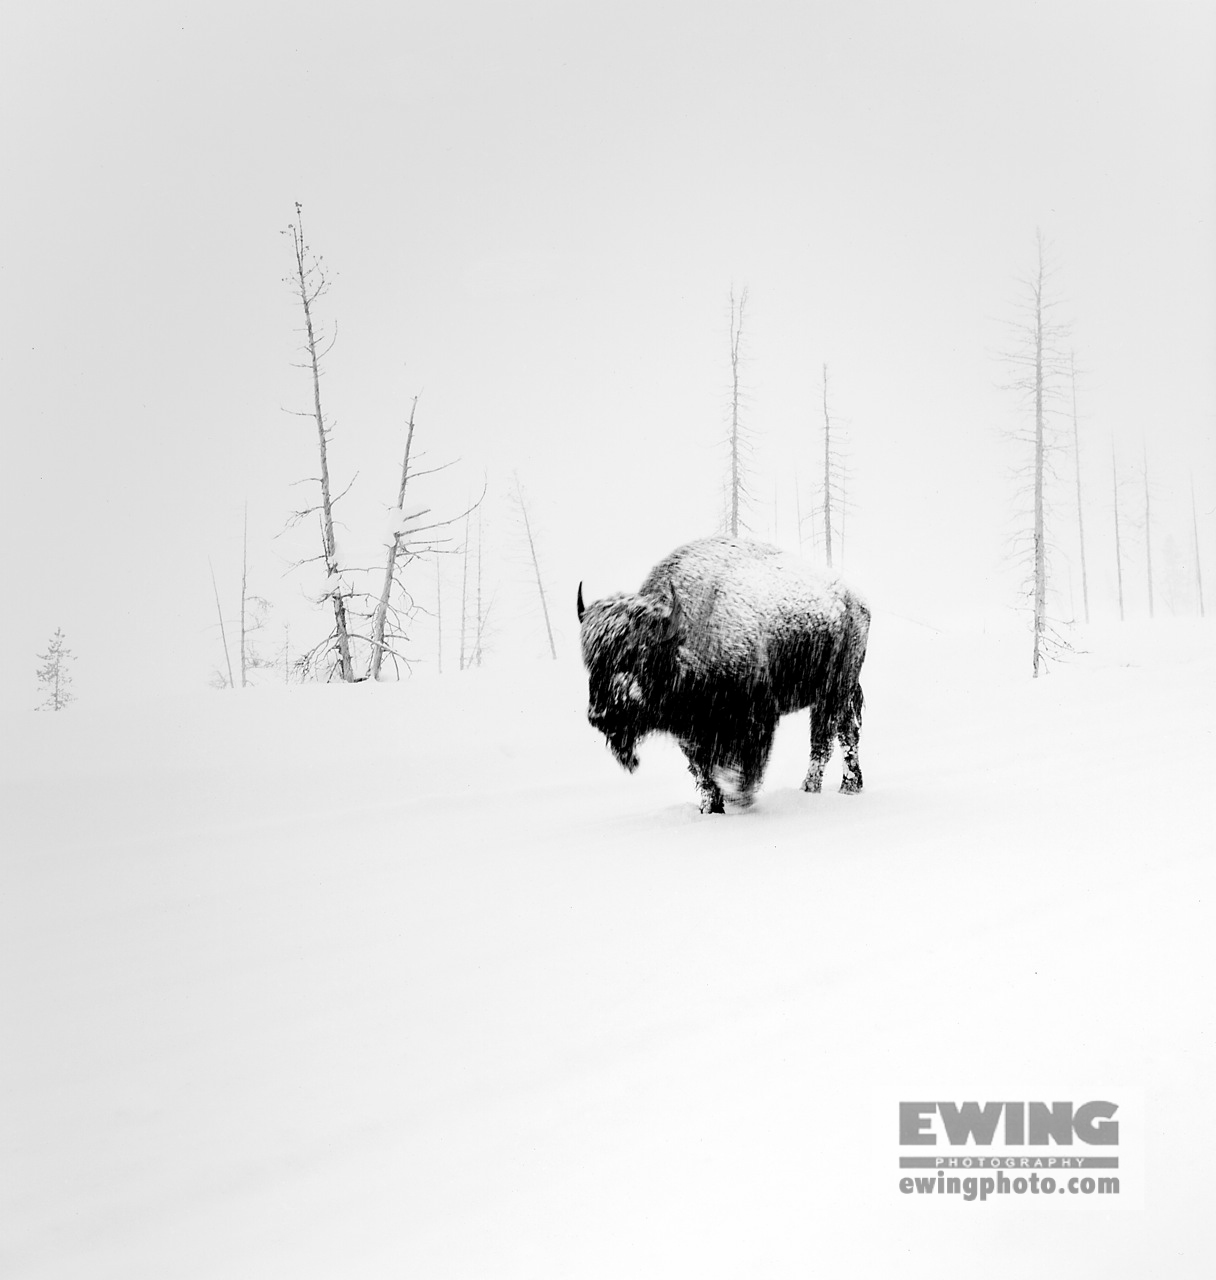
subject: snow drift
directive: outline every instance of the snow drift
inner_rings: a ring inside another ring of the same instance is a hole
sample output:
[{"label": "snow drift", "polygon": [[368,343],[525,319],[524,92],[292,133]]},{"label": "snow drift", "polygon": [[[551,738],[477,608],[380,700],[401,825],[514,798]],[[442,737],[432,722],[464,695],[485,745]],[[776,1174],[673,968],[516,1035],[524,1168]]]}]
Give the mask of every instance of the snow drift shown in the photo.
[{"label": "snow drift", "polygon": [[[1088,632],[1074,662],[1032,683],[1022,637],[932,629],[875,613],[866,672],[867,791],[858,797],[801,793],[805,716],[785,720],[755,809],[718,819],[698,815],[676,747],[647,742],[637,775],[622,775],[585,721],[585,682],[577,662],[368,685],[155,698],[125,711],[29,716],[5,775],[0,1263],[8,1277],[663,1277],[1061,1275],[1083,1256],[1086,1274],[1208,1276],[1213,1260],[1205,1174],[1215,1056],[1212,974],[1216,664],[1209,629],[1180,623]],[[876,1203],[870,1133],[878,1079],[1123,1079],[1145,1090],[1147,1208],[1137,1213],[888,1213]]]}]

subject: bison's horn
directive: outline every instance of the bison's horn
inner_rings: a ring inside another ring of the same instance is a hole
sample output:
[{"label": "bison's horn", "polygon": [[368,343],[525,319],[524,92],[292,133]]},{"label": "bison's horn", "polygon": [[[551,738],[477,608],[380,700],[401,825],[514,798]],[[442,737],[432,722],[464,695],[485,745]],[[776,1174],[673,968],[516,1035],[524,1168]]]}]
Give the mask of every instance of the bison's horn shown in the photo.
[{"label": "bison's horn", "polygon": [[582,622],[585,612],[582,590],[582,582],[580,581],[578,589],[577,600],[577,610],[578,622]]}]

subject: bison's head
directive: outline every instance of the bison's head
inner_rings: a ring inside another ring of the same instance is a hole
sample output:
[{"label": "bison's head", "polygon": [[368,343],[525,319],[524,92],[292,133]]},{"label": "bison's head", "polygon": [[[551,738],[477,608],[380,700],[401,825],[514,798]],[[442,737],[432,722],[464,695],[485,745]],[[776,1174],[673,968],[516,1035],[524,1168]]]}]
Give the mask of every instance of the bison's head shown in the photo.
[{"label": "bison's head", "polygon": [[631,773],[638,766],[637,743],[648,733],[661,727],[663,701],[671,686],[674,673],[679,611],[674,594],[665,599],[620,593],[584,606],[580,583],[578,601],[582,651],[589,678],[588,719],[594,729],[602,733],[618,762]]}]

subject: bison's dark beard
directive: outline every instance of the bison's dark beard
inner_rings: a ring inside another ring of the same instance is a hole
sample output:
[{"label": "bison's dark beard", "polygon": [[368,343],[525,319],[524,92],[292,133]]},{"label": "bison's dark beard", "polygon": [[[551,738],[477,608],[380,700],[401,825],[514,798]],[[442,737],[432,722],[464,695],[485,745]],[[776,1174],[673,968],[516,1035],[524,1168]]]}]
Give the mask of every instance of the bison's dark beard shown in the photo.
[{"label": "bison's dark beard", "polygon": [[591,726],[604,735],[607,746],[622,767],[632,774],[638,766],[639,760],[636,751],[637,743],[642,735],[633,717],[593,710],[587,715]]},{"label": "bison's dark beard", "polygon": [[614,737],[605,734],[606,740],[610,750],[620,764],[627,772],[631,773],[635,771],[639,764],[639,759],[636,753],[636,738],[630,735]]}]

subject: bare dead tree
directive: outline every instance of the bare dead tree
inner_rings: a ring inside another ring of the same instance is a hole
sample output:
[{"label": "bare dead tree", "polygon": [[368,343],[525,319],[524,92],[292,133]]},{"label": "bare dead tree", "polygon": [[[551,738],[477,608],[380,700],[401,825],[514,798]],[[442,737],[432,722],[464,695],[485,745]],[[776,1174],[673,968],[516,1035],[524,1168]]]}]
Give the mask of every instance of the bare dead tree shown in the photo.
[{"label": "bare dead tree", "polygon": [[842,549],[847,498],[848,469],[843,440],[843,425],[840,419],[832,413],[829,403],[829,375],[827,362],[822,364],[822,382],[821,395],[823,422],[821,497],[813,527],[821,532],[826,566],[830,568],[834,567],[836,548]]},{"label": "bare dead tree", "polygon": [[254,638],[264,627],[271,603],[263,597],[251,593],[249,589],[248,540],[248,506],[247,501],[244,505],[243,522],[241,584],[239,619],[239,658],[242,689],[250,685],[250,673],[256,669],[274,666],[275,659],[262,656],[256,647]]},{"label": "bare dead tree", "polygon": [[1121,545],[1119,514],[1119,488],[1114,443],[1112,438],[1112,465],[1114,534],[1117,576],[1118,597],[1120,621],[1125,621],[1125,611],[1123,585]]},{"label": "bare dead tree", "polygon": [[823,365],[823,389],[824,441],[822,490],[823,496],[822,506],[823,514],[824,546],[827,566],[832,568],[833,560],[831,509],[832,484],[831,471],[832,452],[831,447],[831,420],[828,404],[828,367],[826,361]]},{"label": "bare dead tree", "polygon": [[331,600],[334,617],[332,640],[337,656],[336,669],[342,681],[350,682],[355,679],[351,653],[345,598],[337,555],[333,511],[336,500],[332,492],[328,456],[330,430],[322,406],[320,382],[322,360],[334,344],[331,340],[323,353],[320,349],[320,332],[314,313],[315,306],[329,289],[322,258],[313,254],[305,239],[302,227],[302,205],[296,202],[296,221],[285,230],[291,236],[295,271],[288,281],[303,310],[305,365],[311,375],[313,405],[311,411],[299,415],[313,418],[316,427],[320,469],[320,505],[296,514],[298,519],[313,513],[319,513],[322,542],[322,559],[326,575],[326,596]]},{"label": "bare dead tree", "polygon": [[[404,574],[410,565],[424,558],[449,553],[450,528],[479,507],[485,490],[470,507],[449,517],[436,517],[429,506],[417,506],[417,498],[406,504],[407,490],[415,482],[450,468],[452,461],[428,468],[417,467],[416,418],[418,398],[414,399],[407,424],[403,459],[396,486],[396,504],[389,513],[389,525],[385,537],[385,559],[382,566],[347,566],[355,585],[350,589],[348,614],[352,621],[351,639],[370,650],[367,679],[381,679],[386,658],[397,676],[413,661],[405,652],[414,618],[427,611],[414,597]],[[374,589],[365,589],[358,584],[371,578],[380,584]]]},{"label": "bare dead tree", "polygon": [[235,687],[233,672],[230,655],[226,639],[226,632],[213,565],[209,559],[209,566],[221,638],[227,670],[227,687]]},{"label": "bare dead tree", "polygon": [[556,650],[537,552],[526,501],[518,475],[514,476],[515,484],[515,498],[520,512],[542,612],[550,652],[553,659],[557,658]]},{"label": "bare dead tree", "polygon": [[1038,264],[1033,286],[1034,305],[1035,417],[1034,494],[1034,676],[1038,676],[1042,654],[1043,635],[1046,625],[1046,601],[1047,567],[1045,487],[1046,442],[1045,399],[1046,352],[1044,310],[1045,301],[1043,292],[1045,271],[1042,236],[1038,237]]},{"label": "bare dead tree", "polygon": [[475,619],[473,665],[481,667],[483,658],[483,645],[488,621],[489,607],[483,603],[483,528],[482,511],[479,507],[477,525],[477,548],[475,602]]},{"label": "bare dead tree", "polygon": [[[370,638],[371,650],[368,676],[373,680],[379,679],[385,648],[385,631],[392,589],[402,548],[403,527],[394,527],[390,532],[381,589],[373,613]],[[410,456],[414,437],[416,412],[418,399],[415,395],[409,415],[404,453],[394,512],[404,513],[407,483],[410,477]]]},{"label": "bare dead tree", "polygon": [[799,554],[807,554],[813,557],[818,554],[820,523],[819,509],[812,498],[807,509],[803,510],[800,479],[795,468],[795,504],[798,529]]},{"label": "bare dead tree", "polygon": [[1035,678],[1046,669],[1047,658],[1069,648],[1049,617],[1048,602],[1050,555],[1048,486],[1055,478],[1052,460],[1060,445],[1053,417],[1060,412],[1061,387],[1067,368],[1064,349],[1069,327],[1054,317],[1059,304],[1055,295],[1052,269],[1048,262],[1047,246],[1042,231],[1036,231],[1036,259],[1031,274],[1021,280],[1020,318],[1011,325],[1013,344],[1003,355],[1016,374],[1008,389],[1018,392],[1030,423],[1013,434],[1015,440],[1029,445],[1030,461],[1016,473],[1030,489],[1028,595],[1031,603],[1033,643],[1032,671]]},{"label": "bare dead tree", "polygon": [[[461,669],[482,665],[492,600],[487,601],[484,594],[483,553],[483,513],[480,504],[477,508],[476,549],[474,554],[471,533],[471,520],[467,518],[462,555],[461,628],[460,657]],[[474,618],[469,623],[468,614],[471,593]],[[470,587],[470,571],[473,575]]]},{"label": "bare dead tree", "polygon": [[1076,483],[1076,495],[1084,619],[1088,625],[1089,619],[1088,586],[1083,511],[1080,451],[1076,391],[1076,374],[1075,353],[1070,352],[1070,369],[1072,396],[1072,414]]},{"label": "bare dead tree", "polygon": [[730,401],[730,422],[727,442],[729,462],[726,499],[726,527],[731,536],[737,537],[742,529],[746,530],[742,514],[750,502],[749,477],[752,449],[750,436],[743,423],[742,416],[744,397],[741,381],[742,347],[744,321],[748,292],[745,286],[737,299],[733,287],[730,293],[729,331],[731,380]]},{"label": "bare dead tree", "polygon": [[[483,645],[488,612],[483,603],[483,572],[482,511],[480,503],[476,507],[477,518],[475,551],[473,542],[472,507],[465,515],[464,537],[458,550],[461,560],[461,599],[458,666],[460,670],[482,665]],[[470,607],[474,618],[469,618]]]},{"label": "bare dead tree", "polygon": [[[430,508],[405,511],[406,488],[411,482],[447,468],[451,463],[424,470],[416,468],[415,427],[417,396],[411,407],[401,468],[397,478],[397,502],[391,513],[383,564],[340,564],[336,545],[334,509],[352,486],[336,494],[332,490],[328,453],[330,426],[322,407],[320,385],[321,365],[333,345],[332,339],[322,351],[323,335],[314,309],[329,288],[322,258],[312,254],[303,234],[301,205],[296,204],[296,222],[286,229],[292,240],[295,270],[289,281],[304,313],[304,364],[311,376],[313,407],[306,415],[315,422],[320,463],[320,503],[295,513],[292,523],[316,514],[321,534],[322,554],[314,559],[321,562],[326,575],[322,598],[331,600],[335,619],[327,639],[303,655],[297,664],[304,675],[324,668],[344,681],[382,678],[386,657],[398,673],[409,661],[403,650],[412,617],[426,610],[413,598],[403,577],[404,569],[420,557],[446,549],[448,527],[458,522],[465,513],[446,518],[430,518]],[[361,659],[365,648],[369,655],[365,676],[355,675],[356,655]]]},{"label": "bare dead tree", "polygon": [[1198,529],[1193,477],[1190,482],[1190,491],[1192,511],[1193,539],[1196,582],[1200,617],[1205,617],[1203,589],[1201,569],[1200,543]]}]

